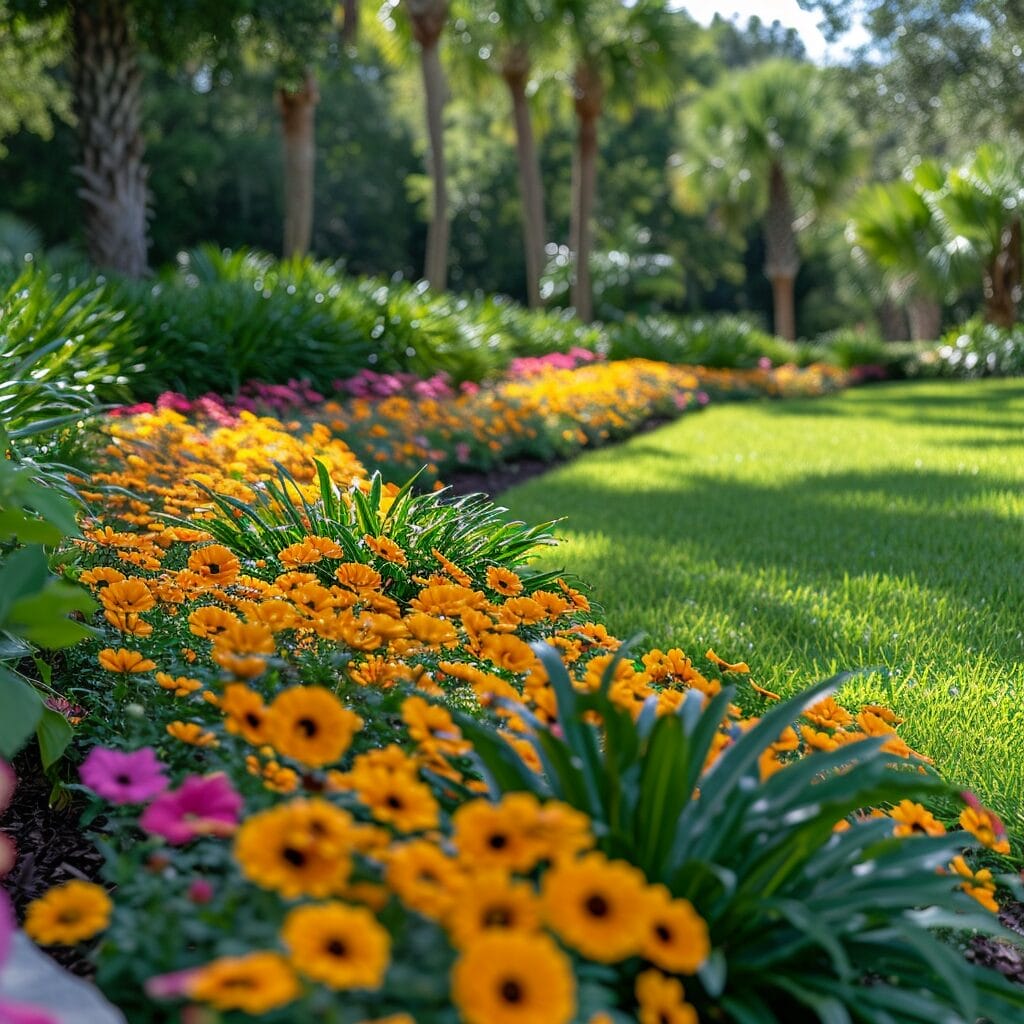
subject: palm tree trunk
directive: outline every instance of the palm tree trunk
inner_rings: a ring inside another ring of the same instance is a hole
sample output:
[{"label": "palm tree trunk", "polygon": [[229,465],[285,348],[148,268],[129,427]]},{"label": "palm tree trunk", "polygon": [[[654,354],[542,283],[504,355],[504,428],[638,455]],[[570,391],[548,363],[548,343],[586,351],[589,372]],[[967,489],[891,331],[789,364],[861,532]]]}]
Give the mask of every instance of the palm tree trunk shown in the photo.
[{"label": "palm tree trunk", "polygon": [[574,271],[571,293],[571,300],[577,316],[586,323],[593,319],[593,302],[590,261],[593,245],[593,217],[596,204],[598,144],[598,125],[603,106],[604,92],[599,73],[586,64],[579,64],[574,73],[575,108],[578,125],[578,136],[573,178],[574,191],[570,231],[570,244],[574,257]]},{"label": "palm tree trunk", "polygon": [[446,99],[447,86],[439,50],[439,42],[448,14],[448,0],[405,0],[414,34],[420,50],[429,146],[428,167],[432,182],[432,206],[427,238],[424,276],[431,288],[442,292],[447,285],[449,246],[448,198],[443,125],[443,110]]},{"label": "palm tree trunk", "polygon": [[359,0],[342,0],[342,26],[340,34],[342,45],[353,46],[357,43],[359,26]]},{"label": "palm tree trunk", "polygon": [[1012,327],[1016,321],[1017,307],[1021,293],[1021,224],[1019,220],[1014,220],[1002,230],[1000,249],[985,270],[983,283],[985,299],[985,320],[989,323],[1006,328]]},{"label": "palm tree trunk", "polygon": [[877,306],[875,312],[880,327],[883,340],[888,341],[900,341],[907,340],[907,316],[902,306],[891,297],[887,295]]},{"label": "palm tree trunk", "polygon": [[510,92],[515,126],[521,197],[528,303],[531,309],[541,307],[540,280],[543,269],[546,234],[542,180],[526,90],[530,67],[529,57],[524,47],[512,47],[503,59],[502,74]]},{"label": "palm tree trunk", "polygon": [[788,340],[796,340],[796,323],[794,293],[794,282],[800,266],[800,261],[793,224],[795,219],[787,182],[781,166],[775,161],[770,167],[769,184],[769,200],[763,226],[766,254],[764,272],[772,284],[775,334]]},{"label": "palm tree trunk", "polygon": [[79,193],[84,202],[84,231],[90,259],[97,265],[136,278],[147,273],[148,172],[144,162],[144,142],[140,128],[141,76],[127,5],[119,0],[72,0],[71,19],[74,58],[73,87],[82,161],[75,169],[83,181]]},{"label": "palm tree trunk", "polygon": [[933,341],[938,339],[941,328],[942,312],[942,305],[937,299],[930,295],[912,294],[908,302],[907,311],[910,327],[911,340]]},{"label": "palm tree trunk", "polygon": [[285,258],[305,255],[309,251],[312,238],[316,152],[315,129],[315,109],[320,97],[313,72],[307,72],[303,85],[297,90],[280,89],[277,93],[277,103],[281,118],[284,153],[284,219],[283,254]]}]

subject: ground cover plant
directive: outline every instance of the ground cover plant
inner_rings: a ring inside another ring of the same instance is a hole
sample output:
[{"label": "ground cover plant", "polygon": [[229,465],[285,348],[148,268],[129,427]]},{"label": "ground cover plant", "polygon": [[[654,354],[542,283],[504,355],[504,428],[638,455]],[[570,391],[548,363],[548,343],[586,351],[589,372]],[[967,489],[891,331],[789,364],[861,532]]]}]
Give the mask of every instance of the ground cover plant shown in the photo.
[{"label": "ground cover plant", "polygon": [[751,662],[758,683],[783,695],[842,668],[879,666],[881,670],[847,684],[849,698],[886,702],[904,719],[906,740],[933,757],[941,772],[990,800],[1019,835],[1024,825],[1023,727],[1017,697],[1022,687],[1020,619],[1024,604],[1019,575],[1008,568],[1020,564],[1021,466],[1018,456],[1024,397],[1019,380],[1000,382],[895,384],[849,391],[822,401],[720,407],[629,442],[622,450],[591,455],[504,496],[516,515],[531,520],[575,509],[561,529],[557,561],[594,583],[609,627],[625,635],[644,630],[655,642],[729,650]]},{"label": "ground cover plant", "polygon": [[[748,668],[708,653],[703,670],[677,649],[628,651],[591,616],[589,599],[562,578],[535,572],[525,559],[550,533],[500,521],[486,500],[453,500],[369,481],[341,442],[294,439],[296,456],[333,455],[337,480],[322,461],[302,477],[235,465],[238,490],[190,510],[183,483],[171,488],[160,468],[176,457],[125,460],[124,501],[109,500],[103,518],[87,521],[71,573],[90,589],[102,609],[94,635],[62,655],[80,737],[95,744],[77,771],[95,806],[113,900],[100,885],[72,881],[31,902],[24,927],[40,943],[66,946],[95,938],[100,984],[134,1021],[165,1019],[167,1001],[206,1004],[223,1018],[462,1021],[740,1020],[918,1021],[928,1015],[1011,1024],[1024,996],[993,972],[972,966],[930,934],[934,927],[993,931],[995,878],[977,859],[975,837],[997,856],[1007,849],[996,818],[961,801],[902,740],[887,709],[868,706],[849,716],[830,697],[838,680],[829,680],[782,707],[743,685],[760,715],[744,714],[736,700]],[[964,830],[948,831],[919,801],[955,802]],[[151,452],[180,438],[152,436]],[[882,965],[886,980],[863,984]]]}]

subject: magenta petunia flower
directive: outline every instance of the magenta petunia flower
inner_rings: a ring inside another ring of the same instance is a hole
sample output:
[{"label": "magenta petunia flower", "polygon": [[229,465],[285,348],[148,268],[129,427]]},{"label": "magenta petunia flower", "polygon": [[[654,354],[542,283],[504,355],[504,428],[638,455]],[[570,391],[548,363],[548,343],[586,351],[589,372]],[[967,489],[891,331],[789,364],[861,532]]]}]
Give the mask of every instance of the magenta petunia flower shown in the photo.
[{"label": "magenta petunia flower", "polygon": [[146,747],[130,753],[94,746],[80,768],[80,776],[84,784],[101,796],[113,803],[124,804],[144,802],[166,789],[168,782],[165,772],[165,766],[160,762],[152,748]]},{"label": "magenta petunia flower", "polygon": [[0,813],[3,813],[9,805],[17,784],[17,778],[13,769],[9,763],[0,758]]},{"label": "magenta petunia flower", "polygon": [[15,866],[17,854],[17,848],[13,839],[6,832],[0,832],[0,879],[3,879]]},{"label": "magenta petunia flower", "polygon": [[243,803],[241,797],[222,773],[204,777],[189,776],[178,789],[166,792],[157,797],[141,816],[140,825],[146,831],[163,837],[173,844],[181,845],[200,835],[230,835],[235,829]]}]

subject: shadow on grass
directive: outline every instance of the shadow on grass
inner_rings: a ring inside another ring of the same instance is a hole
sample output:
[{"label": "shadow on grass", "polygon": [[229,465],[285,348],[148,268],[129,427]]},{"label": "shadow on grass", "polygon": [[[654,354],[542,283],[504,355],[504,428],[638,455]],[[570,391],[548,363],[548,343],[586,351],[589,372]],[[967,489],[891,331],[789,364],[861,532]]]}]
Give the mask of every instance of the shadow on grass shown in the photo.
[{"label": "shadow on grass", "polygon": [[[570,510],[569,525],[614,538],[616,546],[651,545],[656,557],[642,565],[653,591],[658,592],[659,561],[674,538],[717,564],[750,573],[775,565],[787,571],[797,585],[832,589],[846,577],[882,575],[915,581],[924,587],[949,591],[949,597],[990,614],[1024,610],[1024,530],[1016,517],[979,509],[977,499],[991,500],[993,492],[1019,490],[1019,480],[931,471],[848,472],[804,477],[775,486],[710,475],[674,474],[666,467],[649,478],[651,486],[627,490],[609,474],[608,484],[577,477],[546,476],[543,485],[545,507]],[[674,478],[678,486],[659,489],[659,481]],[[645,457],[666,454],[654,447]],[[627,458],[634,450],[626,447],[619,454]]]}]

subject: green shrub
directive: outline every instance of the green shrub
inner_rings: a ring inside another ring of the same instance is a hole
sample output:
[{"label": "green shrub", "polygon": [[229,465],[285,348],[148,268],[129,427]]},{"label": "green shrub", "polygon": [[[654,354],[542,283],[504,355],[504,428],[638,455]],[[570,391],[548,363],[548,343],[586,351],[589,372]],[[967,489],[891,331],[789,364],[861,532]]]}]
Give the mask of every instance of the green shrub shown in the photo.
[{"label": "green shrub", "polygon": [[714,368],[731,369],[756,367],[761,359],[769,359],[774,365],[800,361],[800,350],[794,345],[766,333],[744,318],[727,313],[686,318],[662,316],[630,317],[612,329],[609,356],[614,359],[638,357],[678,364],[700,365]]},{"label": "green shrub", "polygon": [[94,282],[79,284],[73,279],[48,275],[42,270],[30,265],[0,295],[0,362],[5,370],[0,386],[0,422],[4,423],[8,443],[22,456],[51,464],[81,461],[84,441],[79,425],[97,412],[97,401],[127,399],[129,381],[138,368],[133,361],[138,357],[137,332],[124,313],[109,303],[104,287]]},{"label": "green shrub", "polygon": [[[36,673],[47,675],[50,669],[35,656],[38,648],[53,649],[68,647],[93,633],[67,615],[91,613],[97,606],[83,589],[58,579],[50,572],[45,546],[57,545],[67,537],[79,535],[73,507],[66,497],[39,481],[32,465],[18,465],[0,456],[0,708],[0,757],[11,758],[35,731],[45,767],[59,758],[72,734],[64,717],[46,707],[38,687],[45,684],[18,671],[21,665],[35,660]],[[0,449],[7,445],[7,436],[0,426]]]},{"label": "green shrub", "polygon": [[985,323],[978,317],[947,333],[939,347],[930,350],[920,359],[923,370],[937,375],[970,378],[993,376],[1016,376],[1024,373],[1024,324],[1017,324],[1008,329]]}]

